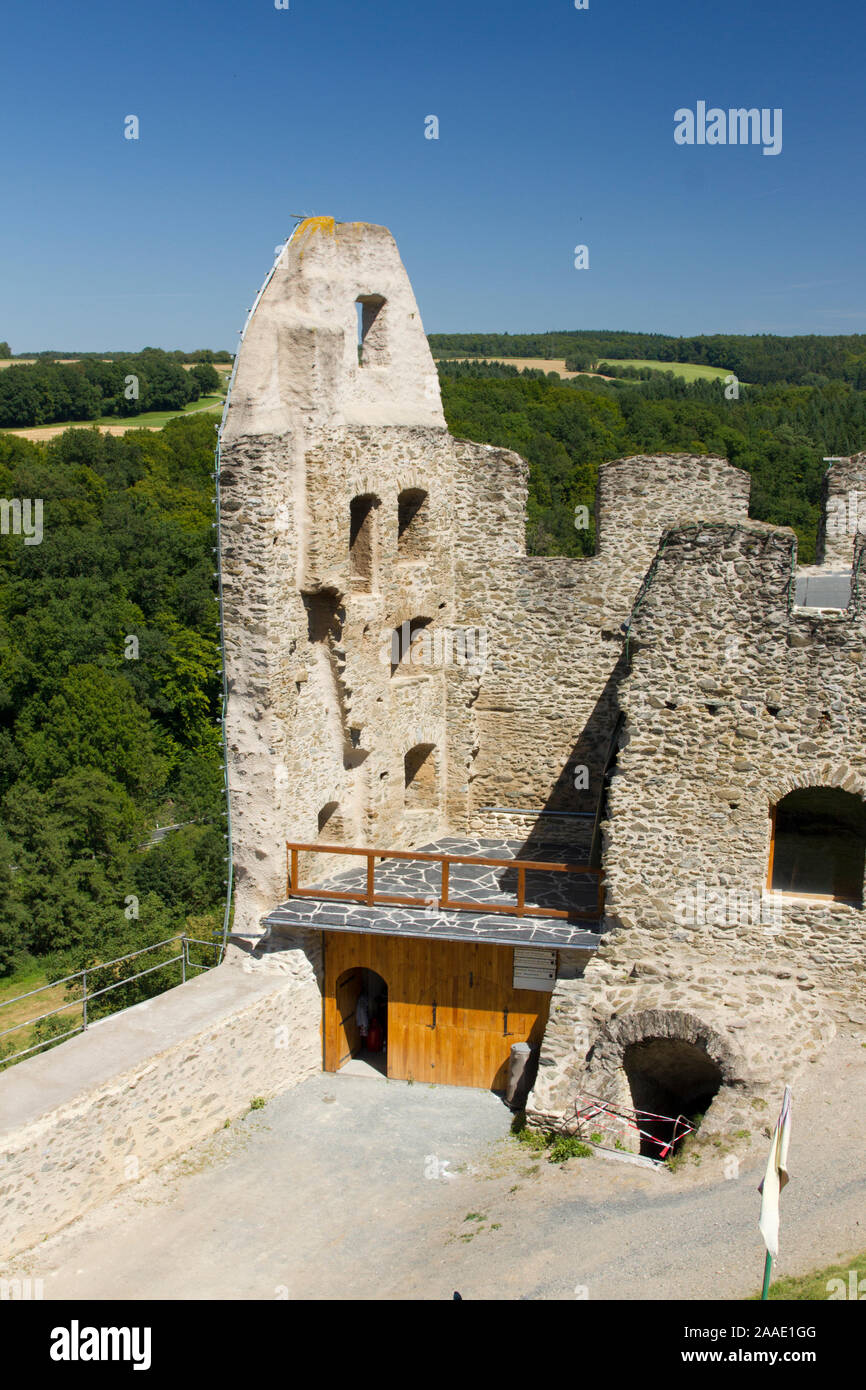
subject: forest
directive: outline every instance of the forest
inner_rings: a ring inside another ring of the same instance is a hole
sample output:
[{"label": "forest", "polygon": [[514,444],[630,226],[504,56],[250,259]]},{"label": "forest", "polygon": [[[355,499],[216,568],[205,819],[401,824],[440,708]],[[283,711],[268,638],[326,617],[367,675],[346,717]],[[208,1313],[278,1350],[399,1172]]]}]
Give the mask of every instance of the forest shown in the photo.
[{"label": "forest", "polygon": [[[115,438],[92,430],[69,430],[46,445],[0,434],[0,496],[44,499],[44,536],[40,545],[26,545],[18,535],[0,535],[0,974],[28,975],[35,965],[48,980],[125,954],[185,931],[208,942],[222,926],[226,853],[220,714],[221,680],[218,611],[214,589],[213,416],[173,420],[161,432],[133,431]],[[175,982],[175,975],[160,972],[105,997],[94,1009],[117,1007]],[[156,825],[182,826],[145,850]]]},{"label": "forest", "polygon": [[632,332],[582,330],[539,334],[433,334],[429,339],[434,358],[454,356],[529,357],[565,360],[567,370],[590,371],[604,358],[690,363],[723,368],[737,375],[741,381],[758,384],[825,385],[831,380],[844,381],[861,390],[866,389],[866,335],[801,335],[788,337],[773,335],[704,335],[684,337]]},{"label": "forest", "polygon": [[70,421],[89,421],[104,417],[130,417],[153,410],[183,410],[185,406],[220,388],[221,377],[212,364],[216,354],[186,371],[174,354],[149,348],[135,354],[119,355],[111,361],[92,355],[73,363],[57,363],[46,357],[30,365],[14,363],[0,372],[0,428],[21,428]]},{"label": "forest", "polygon": [[530,465],[527,543],[530,554],[588,555],[594,552],[595,531],[574,529],[574,507],[583,503],[592,512],[599,463],[632,454],[681,452],[718,454],[752,475],[751,514],[757,519],[796,529],[801,563],[814,562],[825,456],[853,454],[866,447],[866,393],[839,379],[820,386],[742,386],[739,399],[726,399],[723,381],[698,380],[689,384],[670,373],[653,373],[647,381],[608,382],[590,376],[565,380],[538,370],[519,371],[509,364],[438,361],[446,421],[457,436],[519,451]]}]

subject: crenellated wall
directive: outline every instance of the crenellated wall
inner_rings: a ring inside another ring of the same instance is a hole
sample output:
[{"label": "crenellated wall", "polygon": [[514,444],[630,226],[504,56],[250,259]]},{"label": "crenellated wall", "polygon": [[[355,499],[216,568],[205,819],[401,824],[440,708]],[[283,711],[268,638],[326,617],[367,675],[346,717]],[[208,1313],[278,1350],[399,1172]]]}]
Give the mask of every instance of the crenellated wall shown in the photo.
[{"label": "crenellated wall", "polygon": [[[742,521],[735,525],[701,523],[667,532],[635,606],[629,636],[630,671],[618,693],[625,718],[604,828],[608,936],[581,976],[558,980],[531,1109],[538,1123],[562,1113],[577,1086],[629,1103],[623,1049],[642,1035],[694,1040],[719,1055],[725,1086],[713,1110],[713,1124],[733,1123],[742,1095],[789,1076],[851,1015],[860,1018],[866,997],[866,912],[850,904],[768,894],[771,809],[791,789],[813,786],[835,787],[866,798],[866,612],[862,581],[850,610],[836,614],[796,612],[791,601],[796,537],[787,530]],[[858,543],[856,563],[861,564],[866,537]]]},{"label": "crenellated wall", "polygon": [[822,486],[822,502],[817,555],[819,564],[835,569],[845,570],[851,565],[855,541],[859,535],[866,535],[866,452],[839,459],[830,464],[825,473]]}]

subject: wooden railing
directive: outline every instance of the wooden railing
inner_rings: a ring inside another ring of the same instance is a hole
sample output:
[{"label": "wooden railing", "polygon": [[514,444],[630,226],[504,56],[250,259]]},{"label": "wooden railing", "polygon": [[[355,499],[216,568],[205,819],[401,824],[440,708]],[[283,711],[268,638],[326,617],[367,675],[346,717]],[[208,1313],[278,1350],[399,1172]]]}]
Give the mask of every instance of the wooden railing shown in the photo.
[{"label": "wooden railing", "polygon": [[[570,920],[596,920],[602,916],[604,905],[604,888],[601,868],[566,863],[506,859],[416,851],[404,851],[286,842],[287,860],[287,898],[300,897],[360,903],[369,906],[378,904],[428,907],[432,906],[432,895],[424,897],[379,893],[375,887],[375,863],[377,859],[434,862],[441,864],[440,896],[435,900],[438,911],[459,910],[524,917],[560,918]],[[526,871],[537,871],[588,875],[597,879],[596,906],[586,910],[539,907],[526,905]],[[517,872],[516,904],[505,904],[457,900],[449,897],[450,869],[453,864],[496,867]],[[352,855],[366,857],[366,890],[359,892],[318,888],[301,888],[299,878],[299,853]]]}]

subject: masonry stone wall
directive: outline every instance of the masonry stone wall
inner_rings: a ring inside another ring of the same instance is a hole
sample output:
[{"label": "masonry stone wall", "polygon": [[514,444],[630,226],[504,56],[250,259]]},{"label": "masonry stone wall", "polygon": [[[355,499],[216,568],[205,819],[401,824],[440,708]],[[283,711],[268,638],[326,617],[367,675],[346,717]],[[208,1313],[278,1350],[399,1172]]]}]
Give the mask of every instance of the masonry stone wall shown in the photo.
[{"label": "masonry stone wall", "polygon": [[834,461],[825,472],[822,487],[822,504],[817,553],[818,563],[830,568],[844,570],[851,567],[855,538],[866,533],[866,454],[862,453]]},{"label": "masonry stone wall", "polygon": [[266,973],[250,957],[247,971],[225,965],[173,990],[103,1020],[78,1037],[7,1070],[0,1078],[0,1248],[7,1257],[32,1245],[246,1112],[253,1097],[270,1098],[321,1069],[320,951],[314,933],[304,933],[282,944],[278,972]]},{"label": "masonry stone wall", "polygon": [[[445,825],[448,774],[444,669],[417,647],[394,669],[392,631],[417,623],[433,655],[453,626],[453,525],[450,504],[455,446],[444,427],[436,375],[412,291],[388,231],[313,218],[297,230],[259,304],[243,343],[221,446],[221,522],[226,663],[230,695],[227,728],[236,869],[236,934],[250,939],[261,932],[260,918],[285,896],[285,842],[418,844],[435,837]],[[422,746],[433,749],[434,795],[423,805],[405,803],[406,754]],[[301,862],[302,881],[348,867],[343,858],[308,855]],[[377,310],[359,359],[356,302]],[[371,513],[357,548],[352,547],[353,505]],[[407,522],[400,496],[423,496],[423,507]]]},{"label": "masonry stone wall", "polygon": [[511,807],[590,814],[598,804],[604,769],[619,714],[618,687],[624,671],[622,626],[665,528],[680,517],[732,521],[746,516],[750,479],[720,459],[695,456],[636,457],[612,462],[600,468],[597,500],[598,556],[584,560],[537,558],[498,559],[490,553],[480,525],[470,544],[460,545],[455,562],[458,620],[483,624],[488,632],[488,658],[471,713],[475,736],[467,742],[477,750],[468,769],[467,823],[478,834],[496,822],[486,807]]},{"label": "masonry stone wall", "polygon": [[790,531],[746,522],[682,527],[666,534],[635,608],[629,635],[631,669],[618,694],[625,718],[604,828],[608,933],[596,958],[578,978],[558,980],[531,1109],[538,1123],[566,1112],[568,1097],[578,1086],[623,1100],[628,1091],[623,1065],[624,1046],[642,1036],[693,1038],[703,1030],[720,1057],[726,1087],[713,1109],[714,1123],[733,1122],[741,1097],[787,1078],[831,1036],[837,1022],[861,1018],[866,992],[866,912],[844,903],[767,895],[771,807],[793,788],[830,785],[866,797],[866,618],[861,591],[847,612],[832,614],[795,612],[791,601],[796,539]]}]

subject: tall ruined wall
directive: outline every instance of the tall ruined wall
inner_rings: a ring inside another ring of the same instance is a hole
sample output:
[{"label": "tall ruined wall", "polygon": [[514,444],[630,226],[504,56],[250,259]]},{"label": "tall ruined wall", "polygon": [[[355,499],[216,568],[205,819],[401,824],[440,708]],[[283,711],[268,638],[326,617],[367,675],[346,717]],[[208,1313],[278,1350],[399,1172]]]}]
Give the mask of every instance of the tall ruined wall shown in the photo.
[{"label": "tall ruined wall", "polygon": [[771,806],[794,788],[824,785],[866,796],[866,612],[861,581],[857,600],[847,612],[829,615],[792,610],[793,533],[750,523],[682,528],[666,536],[636,606],[629,641],[633,665],[619,692],[625,718],[605,829],[608,925],[612,930],[581,978],[558,982],[532,1107],[537,1116],[556,1113],[577,1084],[628,1100],[622,1057],[627,1044],[649,1035],[698,1039],[719,1062],[732,1106],[738,1092],[791,1073],[866,994],[866,912],[852,905],[767,895]]},{"label": "tall ruined wall", "polygon": [[620,623],[626,619],[639,586],[655,554],[662,532],[680,521],[697,520],[731,522],[747,518],[751,480],[748,474],[716,456],[661,455],[657,456],[636,456],[612,462],[600,467],[596,504],[597,552],[605,574],[604,595],[606,608]]},{"label": "tall ruined wall", "polygon": [[[541,558],[493,562],[474,556],[457,560],[457,582],[462,597],[457,620],[475,622],[488,631],[487,662],[473,707],[477,751],[469,769],[469,825],[482,831],[490,819],[483,807],[541,808],[551,811],[593,811],[598,796],[603,762],[616,714],[616,683],[622,640],[618,633],[599,629],[599,607],[586,579],[597,569],[594,561]],[[589,769],[587,787],[576,771],[581,765]]]},{"label": "tall ruined wall", "polygon": [[[468,763],[466,815],[475,831],[498,829],[500,820],[484,808],[513,806],[590,814],[598,804],[604,768],[618,714],[617,688],[623,673],[621,629],[665,527],[680,518],[736,521],[748,514],[749,476],[715,457],[679,456],[623,458],[600,468],[597,498],[598,556],[584,560],[537,558],[501,559],[481,527],[486,517],[483,492],[475,485],[471,494],[479,521],[470,544],[459,545],[455,558],[458,597],[457,620],[478,624],[488,631],[486,666],[471,711],[472,734],[464,742],[476,751]],[[566,821],[555,829],[580,841],[582,837]],[[506,477],[500,490],[506,498],[517,490]],[[545,821],[553,838],[554,821]],[[524,833],[531,827],[517,818]]]},{"label": "tall ruined wall", "polygon": [[822,488],[822,511],[817,554],[819,564],[836,569],[846,569],[851,565],[855,539],[858,533],[866,535],[866,452],[837,460],[829,466],[824,476]]},{"label": "tall ruined wall", "polygon": [[[285,839],[329,843],[418,843],[436,834],[444,823],[447,782],[444,673],[432,663],[392,665],[392,630],[420,618],[432,632],[450,624],[453,614],[453,547],[450,516],[453,445],[442,418],[438,381],[408,277],[387,229],[312,218],[290,240],[251,320],[241,351],[221,445],[221,522],[226,662],[230,696],[227,729],[236,872],[236,933],[255,935],[262,915],[285,895]],[[432,747],[431,778],[409,807],[404,800],[405,755],[418,746]],[[415,514],[400,505],[400,494],[424,500]],[[358,302],[364,314],[364,338],[359,361]],[[316,874],[347,865],[316,860]]]}]

